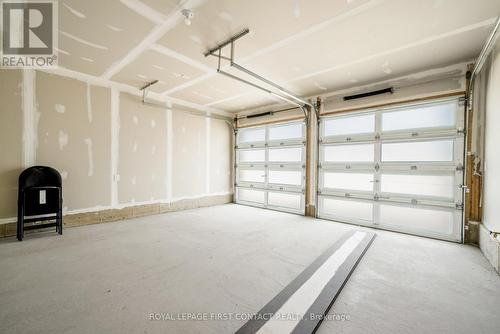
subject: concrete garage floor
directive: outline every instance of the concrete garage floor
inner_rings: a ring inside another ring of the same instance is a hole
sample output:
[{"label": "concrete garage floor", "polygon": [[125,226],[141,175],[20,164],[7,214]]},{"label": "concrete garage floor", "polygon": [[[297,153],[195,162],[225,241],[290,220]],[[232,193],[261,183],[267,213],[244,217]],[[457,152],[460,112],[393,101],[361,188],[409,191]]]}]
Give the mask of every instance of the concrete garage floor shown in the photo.
[{"label": "concrete garage floor", "polygon": [[[230,204],[221,206],[177,212],[120,222],[66,229],[62,237],[46,233],[30,235],[21,243],[12,238],[0,240],[0,333],[232,333],[244,324],[246,320],[212,321],[149,320],[151,313],[168,313],[172,316],[199,312],[232,314],[257,312],[263,306],[344,233],[358,227],[278,212]],[[330,312],[346,316],[348,320],[323,322],[318,333],[497,333],[500,326],[500,278],[480,253],[478,248],[377,230],[377,237],[347,283]]]}]

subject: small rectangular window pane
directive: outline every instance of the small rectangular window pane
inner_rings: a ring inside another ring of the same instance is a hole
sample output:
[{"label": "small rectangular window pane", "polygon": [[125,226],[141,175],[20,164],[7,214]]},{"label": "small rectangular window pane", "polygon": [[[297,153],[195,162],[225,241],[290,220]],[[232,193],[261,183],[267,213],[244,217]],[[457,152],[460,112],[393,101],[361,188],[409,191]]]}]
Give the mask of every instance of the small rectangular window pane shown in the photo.
[{"label": "small rectangular window pane", "polygon": [[238,200],[257,203],[264,204],[265,198],[264,194],[265,195],[264,191],[249,189],[241,188],[237,188],[238,194]]},{"label": "small rectangular window pane", "polygon": [[356,134],[373,133],[375,129],[375,117],[374,113],[369,115],[364,115],[352,117],[339,118],[326,120],[324,122],[324,136],[334,136]]},{"label": "small rectangular window pane", "polygon": [[406,228],[429,231],[441,234],[453,234],[453,216],[452,211],[426,209],[394,206],[385,204],[380,206],[380,220],[382,225],[388,225],[402,228]]},{"label": "small rectangular window pane", "polygon": [[275,184],[292,185],[296,185],[300,186],[302,183],[302,171],[289,171],[273,170],[269,170],[269,177],[268,182],[271,183]]},{"label": "small rectangular window pane", "polygon": [[436,141],[415,142],[397,143],[382,143],[382,161],[387,162],[429,162],[433,161],[438,162],[453,161],[453,140],[440,140]]},{"label": "small rectangular window pane", "polygon": [[373,207],[372,203],[368,202],[364,202],[351,200],[340,200],[329,198],[323,198],[323,213],[330,216],[334,217],[339,220],[343,221],[360,220],[364,221],[371,222],[373,218]]},{"label": "small rectangular window pane", "polygon": [[364,191],[373,191],[373,174],[361,173],[347,173],[325,172],[323,181],[324,187],[328,188],[337,189],[346,189]]},{"label": "small rectangular window pane", "polygon": [[302,128],[303,130],[302,124],[298,123],[295,124],[294,124],[279,126],[269,127],[269,140],[278,140],[295,139],[302,138]]},{"label": "small rectangular window pane", "polygon": [[240,150],[239,153],[239,161],[242,162],[265,162],[265,150]]},{"label": "small rectangular window pane", "polygon": [[301,162],[302,160],[302,148],[300,147],[294,147],[292,148],[283,148],[269,149],[269,161],[272,162]]},{"label": "small rectangular window pane", "polygon": [[374,161],[374,144],[353,144],[351,145],[324,146],[323,145],[324,153],[324,161],[329,162],[370,162]]},{"label": "small rectangular window pane", "polygon": [[439,127],[451,127],[455,126],[455,113],[456,107],[455,103],[437,104],[436,105],[415,107],[408,109],[398,111],[386,112],[382,114],[382,127],[383,131],[388,131],[408,129],[428,128]]},{"label": "small rectangular window pane", "polygon": [[261,183],[265,182],[265,171],[263,170],[247,169],[240,169],[239,172],[239,181],[242,182],[256,182]]},{"label": "small rectangular window pane", "polygon": [[391,174],[383,174],[381,178],[381,191],[388,193],[410,194],[428,196],[432,196],[449,198],[453,198],[454,194],[454,179],[453,175],[413,175]]},{"label": "small rectangular window pane", "polygon": [[300,194],[279,193],[273,192],[268,192],[268,205],[299,210],[301,207],[301,199],[302,195]]},{"label": "small rectangular window pane", "polygon": [[238,133],[239,142],[242,143],[258,142],[265,141],[265,128],[256,128],[252,129],[240,129]]}]

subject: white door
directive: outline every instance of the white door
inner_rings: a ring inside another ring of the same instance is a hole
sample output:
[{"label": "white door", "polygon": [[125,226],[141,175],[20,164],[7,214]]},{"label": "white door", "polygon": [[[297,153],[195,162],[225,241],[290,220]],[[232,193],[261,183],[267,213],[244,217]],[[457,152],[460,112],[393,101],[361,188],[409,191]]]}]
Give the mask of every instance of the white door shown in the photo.
[{"label": "white door", "polygon": [[318,191],[319,217],[338,221],[363,225],[459,242],[462,240],[462,228],[464,135],[463,102],[457,98],[429,103],[340,115],[321,119],[320,129],[320,167]]},{"label": "white door", "polygon": [[236,158],[236,203],[261,207],[290,212],[304,214],[305,202],[304,194],[305,184],[305,124],[294,122],[283,124],[239,129],[237,135]]}]

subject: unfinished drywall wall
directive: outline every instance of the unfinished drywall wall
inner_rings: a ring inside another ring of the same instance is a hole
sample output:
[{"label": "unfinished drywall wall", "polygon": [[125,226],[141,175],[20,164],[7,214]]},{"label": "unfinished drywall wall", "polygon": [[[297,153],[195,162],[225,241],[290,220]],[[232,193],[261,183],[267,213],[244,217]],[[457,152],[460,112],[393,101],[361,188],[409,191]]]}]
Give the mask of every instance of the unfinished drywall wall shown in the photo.
[{"label": "unfinished drywall wall", "polygon": [[498,41],[483,70],[486,76],[485,109],[485,137],[484,158],[483,219],[483,223],[488,230],[498,232],[500,231],[500,190],[499,186],[500,182],[500,155],[498,154],[500,143],[500,133],[498,129],[500,121],[500,43]]},{"label": "unfinished drywall wall", "polygon": [[231,201],[231,145],[232,132],[225,122],[206,118],[201,111],[172,108],[171,104],[158,105],[144,104],[139,94],[135,95],[129,90],[123,91],[123,86],[100,82],[76,75],[70,77],[59,74],[30,70],[20,71],[0,71],[1,86],[0,99],[0,135],[2,158],[0,162],[0,236],[9,235],[15,232],[17,205],[17,179],[23,168],[35,165],[46,165],[56,168],[61,174],[63,181],[64,213],[75,218],[81,224],[111,221],[138,216],[207,205],[213,205]]},{"label": "unfinished drywall wall", "polygon": [[223,121],[211,119],[210,121],[210,152],[209,177],[210,181],[209,188],[209,193],[221,193],[230,191],[231,187],[231,178],[232,168],[231,164],[233,151],[232,148],[232,139],[233,135],[231,126]]},{"label": "unfinished drywall wall", "polygon": [[0,70],[0,151],[2,156],[0,159],[0,219],[12,217],[16,215],[17,209],[17,187],[18,177],[22,169],[22,130],[23,126],[22,105],[22,81],[23,79],[21,70]]},{"label": "unfinished drywall wall", "polygon": [[490,234],[490,229],[486,228],[484,224],[479,225],[479,245],[481,250],[484,255],[494,268],[500,275],[500,242],[496,239]]},{"label": "unfinished drywall wall", "polygon": [[[178,112],[173,112],[172,117],[173,136],[172,165],[172,194],[174,198],[192,197],[201,194],[207,193],[207,189],[206,185],[207,179],[207,130],[206,119],[186,113]],[[214,156],[218,157],[218,153],[214,152]]]},{"label": "unfinished drywall wall", "polygon": [[139,97],[128,94],[120,94],[120,105],[119,109],[120,117],[119,130],[118,187],[118,200],[121,204],[161,200],[165,200],[167,196],[167,150],[167,136],[166,107],[162,108],[143,104]]},{"label": "unfinished drywall wall", "polygon": [[92,86],[80,81],[40,72],[36,73],[36,97],[39,120],[37,131],[38,143],[36,158],[36,164],[55,167],[61,174],[63,180],[64,210],[75,210],[100,206],[109,206],[110,202],[110,98],[110,89]]}]

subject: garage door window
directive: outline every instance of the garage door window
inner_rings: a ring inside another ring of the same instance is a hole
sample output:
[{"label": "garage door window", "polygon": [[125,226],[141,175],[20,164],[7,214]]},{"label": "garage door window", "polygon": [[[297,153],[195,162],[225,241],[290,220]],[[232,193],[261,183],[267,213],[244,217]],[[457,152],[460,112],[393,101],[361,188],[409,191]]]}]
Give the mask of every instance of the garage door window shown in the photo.
[{"label": "garage door window", "polygon": [[463,130],[463,102],[457,98],[428,103],[336,116],[322,119],[320,127],[320,168],[318,190],[319,216],[328,219],[382,228],[420,235],[456,241],[462,241],[462,196],[464,143]]},{"label": "garage door window", "polygon": [[236,159],[236,203],[268,208],[277,210],[303,214],[305,205],[304,201],[305,177],[305,125],[301,122],[294,122],[285,124],[273,125],[251,128],[239,129],[237,136]]}]

